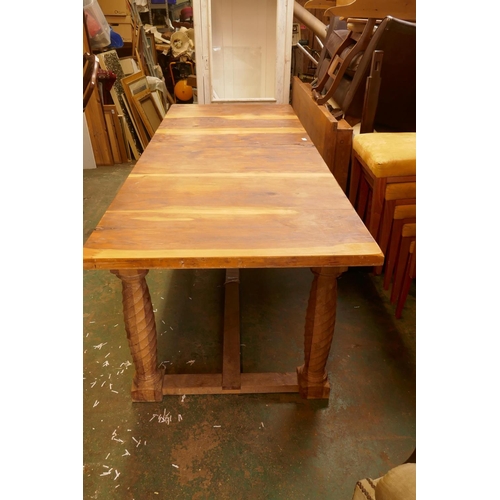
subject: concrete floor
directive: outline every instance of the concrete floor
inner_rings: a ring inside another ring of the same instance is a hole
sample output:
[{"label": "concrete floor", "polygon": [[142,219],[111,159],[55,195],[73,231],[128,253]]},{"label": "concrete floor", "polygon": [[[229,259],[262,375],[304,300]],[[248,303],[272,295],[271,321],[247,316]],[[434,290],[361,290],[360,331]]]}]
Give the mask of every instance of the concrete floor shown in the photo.
[{"label": "concrete floor", "polygon": [[[131,403],[130,392],[133,370],[123,322],[120,281],[108,271],[84,271],[83,389],[84,417],[84,499],[270,499],[275,500],[312,499],[350,500],[357,480],[366,477],[376,478],[407,459],[416,446],[415,352],[415,284],[411,290],[401,320],[396,319],[381,277],[374,277],[367,268],[352,268],[340,277],[336,328],[328,365],[331,393],[329,401],[305,401],[296,394],[167,396],[159,403]],[[168,271],[152,270],[147,277],[156,316],[159,360],[165,363],[167,373],[213,373],[221,371],[221,354],[224,270],[190,270]],[[303,327],[312,274],[309,269],[241,270],[242,371],[292,371],[303,362]],[[132,164],[84,170],[84,240],[88,237],[132,168]]]}]

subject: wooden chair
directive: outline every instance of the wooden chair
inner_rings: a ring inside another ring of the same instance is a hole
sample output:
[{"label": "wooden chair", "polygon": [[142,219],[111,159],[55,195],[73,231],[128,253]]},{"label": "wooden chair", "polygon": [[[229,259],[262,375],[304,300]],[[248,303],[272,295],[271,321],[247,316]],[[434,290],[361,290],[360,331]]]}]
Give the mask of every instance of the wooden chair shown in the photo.
[{"label": "wooden chair", "polygon": [[[318,80],[317,84],[312,87],[314,99],[320,104],[325,104],[333,97],[336,91],[342,83],[342,79],[355,60],[356,56],[361,55],[366,49],[374,30],[376,19],[368,19],[366,24],[360,36],[356,38],[354,30],[348,30],[345,32],[336,31],[331,34],[330,38],[336,42],[332,48],[332,52],[330,62],[328,68]],[[327,86],[327,90],[324,94],[325,86]]]},{"label": "wooden chair", "polygon": [[93,54],[87,53],[83,53],[83,111],[85,111],[86,107],[95,88],[97,83],[97,71],[99,67],[99,59]]},{"label": "wooden chair", "polygon": [[[353,125],[360,122],[364,111],[367,112],[367,104],[374,108],[373,112],[373,126],[375,130],[387,132],[416,132],[416,24],[391,17],[386,17],[378,27],[372,37],[358,64],[351,81],[339,85],[339,89],[334,95],[334,99],[341,105],[344,112],[344,118]],[[379,72],[380,84],[378,90],[374,95],[370,96],[366,93],[367,80],[376,68]],[[379,68],[372,66],[375,53],[379,54]],[[349,80],[349,74],[345,74],[343,79]],[[364,102],[370,97],[369,103]]]},{"label": "wooden chair", "polygon": [[[368,19],[362,35],[364,42],[358,41],[359,45],[353,43],[352,30],[329,30],[327,39],[317,71],[318,82],[312,90],[312,96],[326,90],[327,94],[318,100],[318,104],[325,102],[332,105],[335,118],[343,117],[352,127],[361,122],[365,105],[367,79],[371,76],[374,54],[383,54],[383,63],[379,71],[380,84],[377,92],[369,102],[374,108],[372,127],[379,131],[416,131],[416,24],[389,16],[383,19],[372,35],[373,27],[380,21]],[[342,74],[338,64],[340,59],[344,61]],[[329,72],[333,72],[334,78],[330,78]],[[342,48],[347,39],[347,47]],[[370,42],[363,48],[366,41]],[[324,98],[331,96],[330,100]]]}]

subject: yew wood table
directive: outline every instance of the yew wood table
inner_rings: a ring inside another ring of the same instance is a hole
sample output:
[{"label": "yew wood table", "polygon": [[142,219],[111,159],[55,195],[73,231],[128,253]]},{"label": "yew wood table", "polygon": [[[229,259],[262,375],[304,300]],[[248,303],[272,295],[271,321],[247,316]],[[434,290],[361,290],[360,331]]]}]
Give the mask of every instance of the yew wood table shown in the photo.
[{"label": "yew wood table", "polygon": [[[325,368],[332,340],[336,315],[337,277],[350,266],[377,266],[383,264],[383,254],[355,211],[306,133],[291,106],[272,104],[173,105],[96,228],[84,245],[84,269],[108,269],[122,281],[125,327],[135,369],[132,390],[132,401],[160,401],[165,394],[227,394],[277,392],[299,392],[303,398],[328,398],[330,389]],[[226,269],[224,328],[222,374],[166,374],[158,364],[156,324],[146,278],[148,269]],[[239,268],[289,268],[311,267],[313,278],[305,320],[304,363],[293,373],[241,373],[239,327]]]}]

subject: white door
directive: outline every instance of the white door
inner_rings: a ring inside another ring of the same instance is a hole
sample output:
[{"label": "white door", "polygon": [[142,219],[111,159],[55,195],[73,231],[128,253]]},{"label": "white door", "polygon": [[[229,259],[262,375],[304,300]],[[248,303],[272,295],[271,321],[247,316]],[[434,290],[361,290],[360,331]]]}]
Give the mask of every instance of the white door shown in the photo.
[{"label": "white door", "polygon": [[290,72],[293,11],[294,0],[192,0],[193,9],[198,97],[198,103],[205,104],[216,102],[250,102],[255,101],[285,103],[289,103]]}]

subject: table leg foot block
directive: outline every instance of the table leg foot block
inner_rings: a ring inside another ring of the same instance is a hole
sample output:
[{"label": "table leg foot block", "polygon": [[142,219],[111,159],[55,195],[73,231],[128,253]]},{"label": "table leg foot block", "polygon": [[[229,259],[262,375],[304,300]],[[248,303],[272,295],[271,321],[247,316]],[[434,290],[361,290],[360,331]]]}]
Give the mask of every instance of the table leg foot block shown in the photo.
[{"label": "table leg foot block", "polygon": [[330,386],[326,372],[321,380],[309,380],[307,374],[304,370],[304,365],[297,368],[297,376],[300,396],[305,399],[329,399],[330,391]]},{"label": "table leg foot block", "polygon": [[137,380],[133,380],[131,394],[133,402],[158,402],[162,400],[163,396],[163,386],[164,370],[160,369],[152,378],[138,382]]}]

